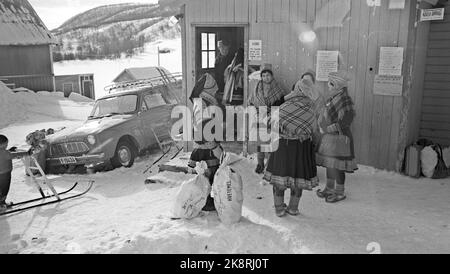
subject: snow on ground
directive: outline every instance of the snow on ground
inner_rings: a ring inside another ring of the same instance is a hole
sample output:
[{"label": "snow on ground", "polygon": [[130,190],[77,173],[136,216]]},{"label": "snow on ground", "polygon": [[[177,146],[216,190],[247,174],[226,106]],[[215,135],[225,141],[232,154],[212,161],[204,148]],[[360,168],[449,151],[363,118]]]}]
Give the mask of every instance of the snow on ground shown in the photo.
[{"label": "snow on ground", "polygon": [[20,92],[14,93],[1,82],[0,83],[0,134],[5,134],[10,140],[10,145],[19,145],[24,141],[27,134],[33,131],[51,127],[55,129],[57,128],[75,126],[80,124],[86,120],[92,109],[93,102],[82,102],[87,100],[81,98],[69,99],[56,92],[56,93],[44,91],[36,92]]},{"label": "snow on ground", "polygon": [[116,60],[84,60],[66,61],[54,63],[55,75],[77,74],[94,73],[95,97],[97,99],[107,94],[104,88],[110,84],[114,78],[118,76],[124,69],[134,67],[141,67],[158,66],[158,59],[157,48],[169,48],[173,50],[169,53],[165,54],[160,54],[160,65],[173,73],[181,72],[182,65],[181,50],[181,38],[170,40],[164,40],[146,44],[144,53],[128,58],[124,58]]},{"label": "snow on ground", "polygon": [[[368,244],[379,245],[382,253],[449,253],[450,235],[449,200],[450,182],[446,180],[412,179],[396,174],[363,167],[355,174],[348,177],[348,200],[336,205],[327,204],[313,193],[305,192],[301,202],[302,216],[277,218],[274,213],[271,185],[261,184],[261,178],[252,172],[255,162],[249,158],[235,164],[234,168],[244,177],[244,205],[242,222],[228,227],[220,223],[217,213],[206,213],[192,220],[170,220],[170,209],[179,186],[192,175],[169,173],[162,174],[167,180],[160,184],[144,185],[144,180],[149,174],[142,173],[157,155],[141,157],[132,168],[91,175],[65,175],[55,181],[57,189],[66,189],[75,181],[82,183],[95,179],[94,189],[81,198],[24,212],[6,217],[0,217],[0,253],[201,253],[239,253],[252,254],[271,253],[369,253]],[[16,201],[38,196],[37,191],[24,175],[21,162],[16,162],[10,199]],[[324,178],[324,170],[320,168],[320,177]]]}]

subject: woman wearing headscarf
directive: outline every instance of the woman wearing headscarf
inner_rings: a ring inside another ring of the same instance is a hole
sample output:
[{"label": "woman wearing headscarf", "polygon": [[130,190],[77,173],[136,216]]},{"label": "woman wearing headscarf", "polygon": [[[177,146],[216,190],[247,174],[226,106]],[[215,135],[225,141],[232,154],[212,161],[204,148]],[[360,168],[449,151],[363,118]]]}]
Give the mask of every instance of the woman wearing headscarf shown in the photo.
[{"label": "woman wearing headscarf", "polygon": [[[293,92],[285,97],[286,102],[280,106],[279,124],[280,134],[279,146],[277,151],[271,154],[265,174],[264,179],[273,185],[273,190],[275,210],[277,216],[282,217],[287,213],[294,216],[299,214],[298,206],[303,190],[311,190],[318,186],[317,169],[315,159],[315,153],[312,141],[312,136],[316,121],[314,114],[314,101],[308,96],[312,96],[313,82],[308,79],[302,79],[296,84]],[[284,204],[284,193],[289,187],[291,190],[289,205]]]},{"label": "woman wearing headscarf", "polygon": [[[261,69],[261,81],[259,81],[257,85],[254,93],[249,100],[250,105],[254,106],[259,110],[260,107],[267,107],[268,117],[270,114],[270,108],[273,106],[280,106],[283,102],[284,96],[288,94],[280,87],[278,83],[274,78],[271,64],[264,64]],[[262,148],[258,147],[257,159],[258,163],[255,172],[261,175],[264,171],[264,167],[265,153],[260,151]]]},{"label": "woman wearing headscarf", "polygon": [[321,198],[325,198],[327,203],[335,203],[346,199],[345,190],[345,173],[353,173],[357,168],[355,160],[353,136],[350,127],[355,117],[354,104],[348,93],[348,83],[349,79],[346,72],[334,72],[329,75],[327,100],[320,114],[318,123],[321,135],[321,139],[319,143],[318,150],[316,157],[317,164],[326,168],[327,178],[326,189],[317,191],[317,195]]},{"label": "woman wearing headscarf", "polygon": [[[199,131],[203,133],[204,126],[212,119],[204,117],[204,111],[210,106],[218,106],[218,102],[215,97],[218,90],[217,84],[213,77],[209,73],[205,73],[198,81],[192,92],[190,99],[194,105],[193,110],[194,116],[194,137],[196,136],[195,132]],[[211,185],[213,184],[214,176],[220,165],[220,158],[223,152],[223,150],[219,142],[215,140],[206,140],[202,133],[202,140],[194,140],[194,149],[191,154],[188,166],[191,168],[195,168],[197,163],[205,161],[208,167],[205,175],[209,180]],[[202,209],[205,211],[215,211],[214,201],[212,197],[208,195],[206,206]]]}]

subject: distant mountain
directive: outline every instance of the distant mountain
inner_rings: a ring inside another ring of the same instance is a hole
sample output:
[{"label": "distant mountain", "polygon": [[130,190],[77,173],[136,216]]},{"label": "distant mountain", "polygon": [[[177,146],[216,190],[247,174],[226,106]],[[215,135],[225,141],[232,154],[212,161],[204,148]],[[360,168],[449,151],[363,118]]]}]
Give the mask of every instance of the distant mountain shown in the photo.
[{"label": "distant mountain", "polygon": [[54,61],[81,59],[89,59],[117,58],[123,55],[131,56],[142,50],[146,42],[150,42],[159,39],[175,38],[180,36],[180,29],[178,25],[171,22],[170,18],[179,12],[179,8],[180,0],[170,1],[172,0],[162,1],[162,5],[156,4],[121,4],[101,6],[87,11],[73,17],[52,31],[58,41],[58,45],[54,47]]}]

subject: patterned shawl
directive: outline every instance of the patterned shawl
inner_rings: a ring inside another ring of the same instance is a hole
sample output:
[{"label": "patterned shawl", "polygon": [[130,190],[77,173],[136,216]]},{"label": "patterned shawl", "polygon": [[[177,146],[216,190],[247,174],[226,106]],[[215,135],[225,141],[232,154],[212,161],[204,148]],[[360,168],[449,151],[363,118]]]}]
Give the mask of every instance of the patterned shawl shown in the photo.
[{"label": "patterned shawl", "polygon": [[346,112],[354,112],[353,104],[354,104],[350,96],[349,96],[346,88],[345,88],[333,94],[327,99],[326,104],[326,108],[327,112],[326,113],[327,117],[332,124],[338,121],[343,118]]},{"label": "patterned shawl", "polygon": [[252,99],[250,103],[255,106],[257,107],[264,106],[271,107],[274,103],[278,101],[282,98],[288,94],[283,90],[282,90],[278,83],[274,80],[269,84],[265,84],[261,80],[256,87],[255,95]]},{"label": "patterned shawl", "polygon": [[311,138],[315,124],[314,105],[313,101],[305,95],[301,94],[296,95],[291,97],[280,107],[280,126],[281,136],[285,138],[292,139],[297,139],[301,141]]}]

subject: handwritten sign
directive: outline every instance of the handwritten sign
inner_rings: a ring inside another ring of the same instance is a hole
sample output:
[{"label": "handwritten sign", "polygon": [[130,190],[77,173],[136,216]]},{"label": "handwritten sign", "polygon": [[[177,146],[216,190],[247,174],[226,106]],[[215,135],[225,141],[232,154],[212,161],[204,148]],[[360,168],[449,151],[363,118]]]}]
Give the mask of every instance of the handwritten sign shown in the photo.
[{"label": "handwritten sign", "polygon": [[399,76],[402,74],[403,58],[404,49],[401,47],[381,47],[380,52],[379,71],[379,75],[392,75]]},{"label": "handwritten sign", "polygon": [[317,81],[328,81],[328,77],[329,73],[338,71],[338,61],[339,51],[318,51],[317,54],[316,77]]},{"label": "handwritten sign", "polygon": [[445,9],[446,8],[439,8],[437,9],[422,9],[421,12],[420,21],[427,21],[442,20],[444,19]]},{"label": "handwritten sign", "polygon": [[250,40],[249,43],[249,60],[252,61],[262,61],[262,41],[260,40]]},{"label": "handwritten sign", "polygon": [[395,76],[381,75],[377,75],[375,76],[373,93],[376,95],[393,96],[402,96],[403,88],[403,76]]}]

